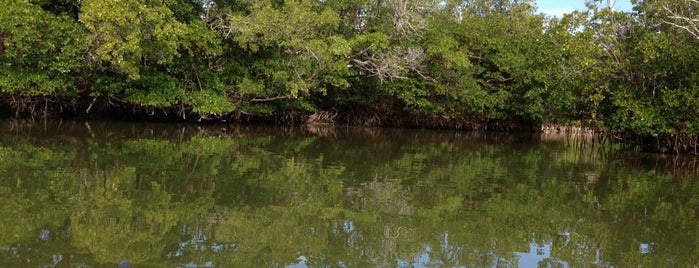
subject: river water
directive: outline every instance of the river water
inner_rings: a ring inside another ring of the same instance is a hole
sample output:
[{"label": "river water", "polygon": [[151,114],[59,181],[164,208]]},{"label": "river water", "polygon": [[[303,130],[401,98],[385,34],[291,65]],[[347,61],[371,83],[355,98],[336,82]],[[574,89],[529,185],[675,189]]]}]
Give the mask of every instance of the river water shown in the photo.
[{"label": "river water", "polygon": [[332,127],[293,127],[52,121],[0,121],[0,267],[116,267],[119,261],[126,258],[136,267],[607,267],[696,267],[699,263],[699,189],[698,160],[690,157],[615,151],[613,145],[590,141],[590,138],[550,134],[512,134],[452,131]]}]

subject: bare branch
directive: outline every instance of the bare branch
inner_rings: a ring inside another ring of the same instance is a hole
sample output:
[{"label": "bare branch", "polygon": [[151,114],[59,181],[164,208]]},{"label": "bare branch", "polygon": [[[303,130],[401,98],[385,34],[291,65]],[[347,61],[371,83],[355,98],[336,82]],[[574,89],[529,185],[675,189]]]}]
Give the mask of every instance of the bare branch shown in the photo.
[{"label": "bare branch", "polygon": [[231,35],[239,32],[239,29],[235,27],[234,23],[231,23],[231,17],[224,12],[221,12],[215,8],[210,8],[212,9],[207,9],[207,14],[205,18],[202,18],[203,22],[212,30],[224,38],[227,38]]},{"label": "bare branch", "polygon": [[696,12],[689,11],[693,8],[693,4],[698,6],[694,8],[699,8],[699,0],[687,0],[687,10],[682,11],[684,10],[674,10],[666,5],[663,5],[663,9],[669,14],[669,17],[672,21],[663,20],[663,22],[670,25],[683,30],[687,32],[699,40],[699,18],[695,17],[697,16]]},{"label": "bare branch", "polygon": [[427,3],[423,1],[405,0],[387,0],[386,5],[391,8],[393,15],[391,19],[394,25],[394,29],[396,34],[403,38],[410,39],[421,36],[421,31],[427,27],[427,22],[426,17],[422,14],[424,10],[426,10]]},{"label": "bare branch", "polygon": [[393,49],[372,54],[367,51],[362,55],[354,55],[359,58],[353,58],[352,61],[356,67],[365,71],[371,76],[378,77],[382,82],[387,79],[389,80],[400,79],[407,79],[406,74],[412,72],[429,81],[437,81],[421,70],[421,62],[424,57],[424,49],[416,47],[399,47]]}]

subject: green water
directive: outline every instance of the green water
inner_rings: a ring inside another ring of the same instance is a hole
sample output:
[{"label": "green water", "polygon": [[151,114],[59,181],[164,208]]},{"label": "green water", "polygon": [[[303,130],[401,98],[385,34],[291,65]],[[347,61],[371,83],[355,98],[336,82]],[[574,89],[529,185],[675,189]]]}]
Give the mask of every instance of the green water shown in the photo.
[{"label": "green water", "polygon": [[[547,135],[524,135],[421,130],[347,128],[296,128],[213,125],[0,121],[0,267],[115,267],[121,259],[129,259],[135,267],[596,267],[693,267],[699,264],[699,180],[697,160],[689,157],[614,152],[599,144],[584,143],[578,138]],[[302,255],[308,262],[298,262]]]}]

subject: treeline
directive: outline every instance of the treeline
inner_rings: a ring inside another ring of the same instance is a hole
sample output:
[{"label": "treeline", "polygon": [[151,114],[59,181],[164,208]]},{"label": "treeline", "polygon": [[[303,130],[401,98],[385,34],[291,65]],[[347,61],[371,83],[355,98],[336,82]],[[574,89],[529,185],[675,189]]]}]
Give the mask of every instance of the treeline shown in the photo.
[{"label": "treeline", "polygon": [[462,1],[368,0],[315,1],[311,0],[18,0],[6,3],[0,11],[0,100],[3,110],[15,116],[114,116],[175,117],[190,120],[279,120],[290,122],[310,122],[433,127],[509,129],[536,126],[543,123],[584,125],[608,133],[641,149],[697,153],[699,126],[699,35],[696,21],[699,3],[686,0],[637,0],[632,12],[616,12],[604,7],[605,1],[589,1],[589,10],[555,18],[538,13],[533,0],[466,0]]}]

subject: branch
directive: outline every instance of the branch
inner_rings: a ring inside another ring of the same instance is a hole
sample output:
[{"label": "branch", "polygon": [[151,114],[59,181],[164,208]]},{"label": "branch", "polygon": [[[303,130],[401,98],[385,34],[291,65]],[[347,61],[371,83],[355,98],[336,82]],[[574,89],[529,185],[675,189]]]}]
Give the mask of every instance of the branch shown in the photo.
[{"label": "branch", "polygon": [[351,58],[356,67],[369,73],[370,76],[375,76],[379,78],[382,83],[386,79],[392,80],[395,79],[406,79],[405,73],[413,72],[428,81],[436,82],[436,79],[428,75],[422,70],[420,65],[424,56],[424,51],[420,48],[406,47],[408,48],[398,47],[400,48],[379,52],[375,54],[365,53],[369,55],[356,55],[363,56],[363,59]]},{"label": "branch", "polygon": [[274,96],[276,97],[260,98],[254,98],[248,101],[249,102],[265,102],[277,100],[284,99],[288,99],[292,97],[288,96]]},{"label": "branch", "polygon": [[[663,9],[669,13],[669,18],[674,20],[675,22],[663,20],[662,22],[683,30],[689,33],[696,38],[699,39],[699,18],[692,18],[687,15],[682,15],[670,9],[667,5],[663,5]],[[699,0],[688,0],[688,5],[695,4],[699,5]]]},{"label": "branch", "polygon": [[518,78],[516,76],[512,76],[512,77],[500,79],[487,79],[486,82],[488,83],[492,83],[501,84],[513,81],[514,81]]}]

